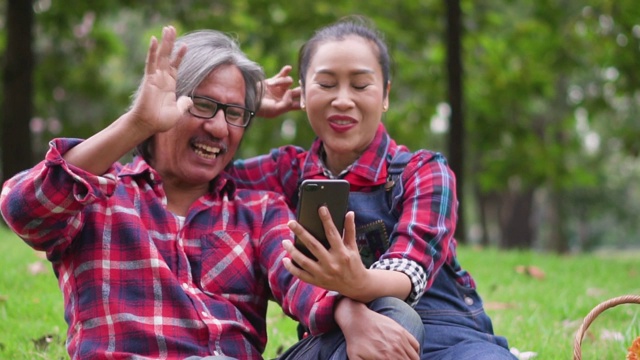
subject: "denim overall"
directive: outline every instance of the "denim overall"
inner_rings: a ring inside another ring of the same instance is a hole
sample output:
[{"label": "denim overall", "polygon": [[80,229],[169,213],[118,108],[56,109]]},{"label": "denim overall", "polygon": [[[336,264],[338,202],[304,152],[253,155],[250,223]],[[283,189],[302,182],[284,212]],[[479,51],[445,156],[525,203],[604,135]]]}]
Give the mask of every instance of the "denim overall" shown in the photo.
[{"label": "denim overall", "polygon": [[[425,327],[425,341],[423,345],[422,358],[435,359],[516,359],[509,351],[506,339],[502,337],[493,335],[493,328],[490,318],[485,314],[481,300],[475,289],[464,287],[455,280],[453,267],[445,263],[438,273],[432,286],[423,296],[415,307]],[[403,190],[401,174],[413,154],[400,151],[392,160],[388,169],[389,177],[387,184],[371,192],[351,192],[349,196],[349,209],[355,212],[357,242],[363,262],[367,268],[389,248],[389,236],[393,231],[400,214],[393,210],[398,202],[402,200]]]}]

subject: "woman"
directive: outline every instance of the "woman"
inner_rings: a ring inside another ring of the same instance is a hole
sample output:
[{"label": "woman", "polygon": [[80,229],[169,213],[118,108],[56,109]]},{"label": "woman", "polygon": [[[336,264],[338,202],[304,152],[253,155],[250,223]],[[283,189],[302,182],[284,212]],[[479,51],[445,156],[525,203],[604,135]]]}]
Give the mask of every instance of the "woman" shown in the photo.
[{"label": "woman", "polygon": [[[493,335],[491,321],[484,311],[472,276],[460,267],[456,254],[456,241],[453,237],[456,225],[457,200],[454,175],[441,154],[425,150],[410,153],[406,147],[398,144],[387,133],[382,123],[382,117],[389,107],[390,75],[390,56],[381,35],[359,18],[351,18],[320,29],[301,49],[299,54],[300,102],[317,137],[308,151],[292,145],[272,150],[270,154],[236,162],[229,170],[241,186],[257,189],[266,189],[284,193],[292,209],[296,209],[298,184],[304,179],[343,178],[350,182],[349,209],[355,213],[355,241],[347,218],[344,243],[332,243],[329,250],[311,242],[305,243],[319,260],[315,262],[298,252],[288,240],[282,243],[300,268],[294,267],[287,258],[284,263],[292,273],[307,282],[336,291],[355,300],[366,302],[381,296],[396,296],[411,304],[421,316],[426,331],[422,359],[515,359],[509,352],[506,339]],[[297,236],[305,233],[294,223],[292,227]]]}]

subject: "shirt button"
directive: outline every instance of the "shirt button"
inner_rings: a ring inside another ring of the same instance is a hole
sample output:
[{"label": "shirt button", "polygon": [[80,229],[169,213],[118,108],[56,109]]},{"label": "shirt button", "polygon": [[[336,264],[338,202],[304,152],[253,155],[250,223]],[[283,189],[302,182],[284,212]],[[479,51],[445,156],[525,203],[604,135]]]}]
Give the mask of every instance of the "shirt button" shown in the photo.
[{"label": "shirt button", "polygon": [[183,283],[182,286],[184,290],[188,290],[189,286],[187,283]]},{"label": "shirt button", "polygon": [[207,317],[209,317],[209,314],[207,312],[203,311],[201,312],[202,316],[206,318]]},{"label": "shirt button", "polygon": [[474,304],[474,300],[470,297],[465,297],[464,300],[466,304],[470,306]]}]

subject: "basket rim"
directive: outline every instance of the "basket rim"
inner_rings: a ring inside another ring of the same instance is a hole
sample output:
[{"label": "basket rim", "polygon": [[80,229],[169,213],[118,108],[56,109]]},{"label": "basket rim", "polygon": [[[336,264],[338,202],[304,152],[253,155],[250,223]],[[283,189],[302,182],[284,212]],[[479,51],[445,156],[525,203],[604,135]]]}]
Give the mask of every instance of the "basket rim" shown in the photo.
[{"label": "basket rim", "polygon": [[633,295],[629,294],[611,298],[600,303],[591,310],[584,319],[575,336],[574,343],[574,360],[581,360],[582,355],[581,352],[581,348],[582,342],[587,330],[596,317],[606,310],[613,307],[624,304],[640,304],[640,295]]}]

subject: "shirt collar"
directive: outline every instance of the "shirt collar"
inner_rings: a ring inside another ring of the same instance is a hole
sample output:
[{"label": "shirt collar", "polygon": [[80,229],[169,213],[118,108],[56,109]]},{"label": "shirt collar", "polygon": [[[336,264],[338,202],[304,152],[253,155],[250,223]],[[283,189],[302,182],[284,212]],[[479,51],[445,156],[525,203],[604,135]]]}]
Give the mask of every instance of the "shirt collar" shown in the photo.
[{"label": "shirt collar", "polygon": [[[138,177],[145,178],[154,186],[155,186],[161,183],[161,175],[140,156],[135,156],[132,162],[126,164],[119,174],[120,177],[128,176],[134,178]],[[211,195],[219,194],[219,196],[223,196],[227,194],[231,200],[235,193],[236,185],[231,177],[225,172],[220,174],[210,182],[209,191]]]},{"label": "shirt collar", "polygon": [[[341,174],[333,174],[335,177],[348,178],[359,183],[365,182],[369,185],[378,185],[386,182],[387,172],[386,160],[388,160],[390,148],[395,144],[386,131],[384,126],[381,122],[373,139],[361,156]],[[318,138],[316,138],[307,154],[301,154],[305,158],[303,162],[303,178],[326,177],[331,174],[324,164],[323,159],[324,155],[323,142]]]}]

